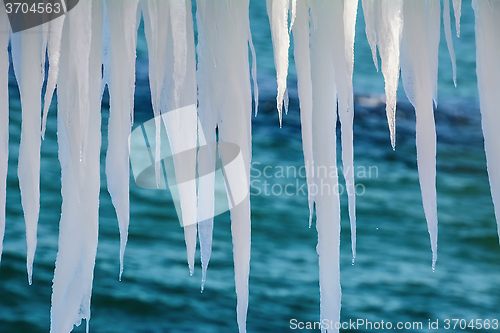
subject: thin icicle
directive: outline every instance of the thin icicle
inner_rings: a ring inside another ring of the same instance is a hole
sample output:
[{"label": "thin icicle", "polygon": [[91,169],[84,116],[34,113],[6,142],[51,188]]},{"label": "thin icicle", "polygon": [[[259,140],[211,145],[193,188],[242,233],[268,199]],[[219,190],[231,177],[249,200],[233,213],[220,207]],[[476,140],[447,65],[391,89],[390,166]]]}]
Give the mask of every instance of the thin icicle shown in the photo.
[{"label": "thin icicle", "polygon": [[[314,182],[311,168],[313,163],[312,121],[313,103],[312,99],[313,91],[312,93],[311,71],[309,31],[309,7],[305,1],[299,1],[297,5],[297,16],[293,27],[294,49],[294,56],[298,82],[298,91],[300,106],[302,141],[306,174],[307,188],[311,189]],[[314,210],[314,195],[308,190],[309,222],[309,227],[311,227]]]},{"label": "thin icicle", "polygon": [[274,58],[277,75],[278,92],[277,95],[277,106],[280,126],[282,126],[282,110],[287,87],[288,66],[289,66],[288,54],[290,45],[288,18],[288,12],[290,8],[290,0],[267,0],[267,10],[271,27],[272,38],[274,50]]},{"label": "thin icicle", "polygon": [[5,11],[0,11],[0,41],[0,263],[3,247],[3,242],[5,229],[6,211],[6,182],[8,165],[9,145],[9,107],[8,84],[9,57],[8,52],[8,47],[10,35],[10,27],[7,16]]},{"label": "thin icicle", "polygon": [[26,227],[27,255],[27,268],[29,285],[32,283],[32,274],[34,257],[37,244],[37,231],[40,203],[40,153],[41,139],[40,135],[41,121],[41,96],[43,80],[43,64],[44,57],[42,56],[43,40],[42,27],[38,26],[12,35],[12,51],[14,68],[20,92],[22,111],[22,125],[21,140],[19,152],[18,175]]},{"label": "thin icicle", "polygon": [[61,16],[49,22],[50,31],[48,38],[48,48],[49,68],[46,91],[45,93],[41,135],[43,140],[45,133],[47,120],[49,109],[55,89],[58,77],[61,40],[63,25],[65,16]]},{"label": "thin icicle", "polygon": [[[339,85],[338,92],[338,100],[339,114],[341,122],[341,131],[342,153],[343,167],[349,203],[349,211],[351,234],[352,262],[354,263],[356,256],[356,223],[355,200],[355,193],[353,139],[354,106],[353,95],[353,85],[352,81],[353,75],[355,30],[358,4],[358,0],[344,1],[343,19],[344,17],[344,36],[336,35],[334,42],[340,50],[344,41],[344,55],[336,54],[335,59],[335,68],[337,85]],[[342,73],[345,68],[347,71]]]},{"label": "thin icicle", "polygon": [[418,168],[419,178],[425,215],[431,240],[432,256],[432,266],[434,270],[437,254],[437,246],[438,228],[436,194],[436,137],[433,106],[433,99],[436,103],[437,87],[437,70],[440,28],[440,5],[439,0],[429,0],[425,1],[404,1],[404,24],[402,44],[401,61],[402,77],[405,91],[416,112],[416,137]]},{"label": "thin icicle", "polygon": [[461,4],[462,0],[453,0],[454,16],[455,17],[456,31],[457,37],[460,37],[460,28],[461,10]]},{"label": "thin icicle", "polygon": [[475,12],[477,72],[479,94],[480,98],[480,105],[482,117],[482,125],[490,186],[497,222],[499,242],[500,240],[500,132],[498,129],[500,124],[500,114],[498,111],[498,93],[500,89],[500,65],[498,61],[500,58],[500,3],[496,2],[489,2],[486,0],[473,0],[472,5]]},{"label": "thin icicle", "polygon": [[455,87],[457,86],[456,77],[457,77],[456,60],[455,53],[453,45],[451,30],[450,8],[449,4],[449,0],[443,0],[443,21],[446,41],[450,56],[452,65],[453,76],[453,80]]},{"label": "thin icicle", "polygon": [[[102,42],[101,38],[102,26],[102,2],[81,1],[79,5],[69,12],[63,29],[57,94],[58,98],[58,132],[59,154],[62,170],[62,195],[63,199],[58,249],[53,285],[50,333],[66,333],[71,331],[74,325],[78,326],[84,318],[89,332],[90,304],[93,280],[93,273],[97,248],[98,234],[99,196],[100,191],[101,99]],[[85,124],[79,123],[83,116],[88,120]],[[84,132],[88,134],[85,139]],[[82,140],[87,140],[85,145]]]},{"label": "thin icicle", "polygon": [[[200,119],[208,142],[215,137],[214,121],[218,124],[219,142],[230,142],[238,145],[243,162],[245,175],[241,175],[237,178],[241,183],[239,187],[233,188],[243,192],[248,191],[250,182],[251,137],[251,125],[252,107],[248,49],[249,13],[249,1],[228,2],[224,0],[215,0],[211,1],[197,0],[199,37],[198,54],[200,60],[198,68],[200,109]],[[233,241],[233,249],[235,276],[235,283],[237,298],[237,320],[240,333],[246,332],[246,321],[248,305],[248,293],[250,250],[250,197],[247,192],[245,199],[239,204],[231,208],[231,229]],[[220,149],[220,156],[224,166],[229,158],[224,149]],[[224,172],[229,172],[225,167]]]},{"label": "thin icicle", "polygon": [[110,36],[110,66],[109,70],[110,76],[108,84],[110,99],[110,112],[108,132],[108,150],[106,158],[106,172],[108,187],[117,216],[120,230],[120,267],[119,280],[123,272],[123,260],[128,236],[129,214],[129,144],[128,140],[133,122],[134,95],[135,89],[135,68],[137,33],[137,14],[138,0],[123,1],[117,0],[107,0],[106,5],[108,16]]}]

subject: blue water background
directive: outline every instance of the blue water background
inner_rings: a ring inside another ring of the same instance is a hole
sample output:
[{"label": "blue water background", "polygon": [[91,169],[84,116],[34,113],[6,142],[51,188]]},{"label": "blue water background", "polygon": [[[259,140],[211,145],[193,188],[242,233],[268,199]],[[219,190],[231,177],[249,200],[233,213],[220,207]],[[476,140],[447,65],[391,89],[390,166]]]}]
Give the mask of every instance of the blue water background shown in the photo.
[{"label": "blue water background", "polygon": [[[485,164],[475,70],[474,17],[469,1],[463,1],[461,38],[454,38],[458,69],[458,88],[453,87],[450,60],[442,33],[439,68],[439,104],[435,113],[438,142],[437,165],[437,182],[439,229],[439,250],[436,271],[432,273],[430,244],[421,201],[416,164],[414,112],[400,85],[397,119],[397,150],[391,150],[383,100],[383,75],[376,72],[364,31],[364,23],[361,5],[358,15],[355,50],[354,89],[356,97],[354,132],[355,165],[358,172],[356,181],[366,189],[357,199],[358,233],[358,254],[355,266],[351,264],[350,235],[345,193],[341,196],[342,212],[341,253],[342,319],[402,322],[422,322],[425,329],[429,320],[439,320],[442,332],[445,318],[482,319],[500,319],[500,250]],[[130,196],[131,209],[130,230],[123,280],[118,282],[119,260],[119,237],[116,216],[107,192],[104,171],[108,110],[107,97],[103,104],[102,177],[99,244],[96,262],[90,328],[92,332],[237,332],[229,213],[215,219],[213,251],[205,291],[200,293],[201,272],[198,253],[194,277],[189,277],[183,233],[168,193],[141,189],[131,181]],[[248,332],[291,332],[289,320],[314,321],[319,319],[318,257],[316,252],[317,234],[315,227],[308,229],[307,195],[252,195],[252,247]],[[17,176],[17,162],[21,123],[21,111],[17,85],[11,70],[10,77],[10,153],[7,198],[7,224],[0,273],[0,332],[48,332],[50,323],[50,299],[60,216],[60,168],[57,156],[56,129],[56,108],[51,110],[42,149],[41,176],[41,207],[33,285],[27,284],[25,232]],[[252,33],[257,52],[260,93],[259,115],[253,119],[253,138],[254,184],[302,185],[306,180],[292,175],[273,175],[281,166],[299,168],[303,163],[295,70],[292,56],[290,71],[290,110],[280,130],[275,106],[275,75],[269,26],[264,1],[252,0],[250,9]],[[146,42],[140,28],[138,45],[136,105],[136,123],[146,120],[151,113]],[[266,166],[271,166],[272,178],[255,177]],[[85,332],[84,324],[74,332]]]}]

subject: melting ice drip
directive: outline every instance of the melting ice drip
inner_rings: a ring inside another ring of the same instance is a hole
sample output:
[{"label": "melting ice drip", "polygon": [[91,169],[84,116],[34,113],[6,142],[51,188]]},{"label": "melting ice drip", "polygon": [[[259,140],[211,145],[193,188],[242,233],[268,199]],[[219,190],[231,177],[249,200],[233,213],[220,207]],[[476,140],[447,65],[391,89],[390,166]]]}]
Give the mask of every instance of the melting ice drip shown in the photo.
[{"label": "melting ice drip", "polygon": [[[69,332],[84,319],[90,320],[90,302],[98,234],[101,98],[106,84],[110,93],[109,146],[106,161],[108,186],[118,218],[121,242],[120,259],[121,276],[129,222],[129,138],[132,125],[137,29],[142,14],[148,46],[151,94],[155,121],[155,161],[159,161],[161,153],[160,115],[166,111],[198,103],[198,120],[171,119],[166,125],[172,145],[195,147],[200,125],[208,142],[216,142],[216,128],[220,141],[239,145],[244,165],[250,166],[252,97],[248,50],[252,52],[255,106],[257,110],[256,64],[249,23],[249,1],[196,0],[198,43],[195,47],[191,0],[81,0],[73,10],[42,25],[12,35],[5,10],[0,11],[0,253],[5,227],[5,196],[8,153],[8,46],[10,40],[14,68],[21,95],[22,127],[18,173],[26,225],[28,279],[31,284],[39,210],[39,182],[40,148],[50,103],[57,84],[59,157],[62,167],[62,213],[52,299],[51,332]],[[283,105],[288,106],[287,82],[290,36],[294,39],[305,162],[317,166],[330,166],[336,163],[336,125],[337,113],[341,123],[343,170],[353,170],[353,50],[358,0],[267,0],[278,80],[277,106],[281,125]],[[387,112],[391,143],[395,149],[396,94],[400,72],[406,93],[416,112],[418,168],[424,208],[431,240],[433,268],[437,258],[437,213],[435,179],[436,138],[433,113],[437,100],[437,65],[442,11],[446,38],[455,74],[455,61],[451,35],[449,0],[362,0],[368,40],[372,49],[375,66],[379,69],[378,52],[385,81]],[[477,72],[489,175],[496,216],[500,218],[500,135],[497,129],[500,123],[496,94],[500,89],[500,4],[490,0],[472,0],[476,16]],[[340,209],[338,194],[309,196],[310,222],[316,208],[321,299],[321,318],[339,322],[341,296],[339,263]],[[240,332],[246,332],[250,246],[250,202],[248,197],[231,211],[237,301],[237,319]],[[184,227],[189,267],[193,270],[197,236],[200,240],[204,280],[211,251],[213,217]],[[182,212],[213,211],[214,182],[209,180],[187,188],[180,195]],[[344,174],[348,190],[353,259],[356,255],[354,174]],[[323,181],[334,187],[339,179],[307,174],[308,185]],[[45,62],[49,64],[43,114],[40,118]],[[457,36],[459,32],[461,0],[453,0]],[[160,164],[156,162],[155,169],[159,176]],[[249,183],[248,167],[244,175]]]}]

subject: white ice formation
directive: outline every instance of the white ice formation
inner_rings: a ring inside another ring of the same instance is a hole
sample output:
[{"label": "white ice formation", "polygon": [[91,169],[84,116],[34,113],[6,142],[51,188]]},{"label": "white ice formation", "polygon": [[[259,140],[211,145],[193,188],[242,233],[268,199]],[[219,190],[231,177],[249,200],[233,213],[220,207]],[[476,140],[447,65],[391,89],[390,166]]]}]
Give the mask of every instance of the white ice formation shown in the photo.
[{"label": "white ice formation", "polygon": [[[62,211],[60,223],[59,246],[53,283],[51,333],[68,333],[85,318],[88,327],[94,266],[98,239],[101,132],[101,102],[104,85],[109,86],[110,112],[106,169],[108,187],[118,219],[120,235],[120,278],[122,273],[129,221],[129,138],[133,119],[137,30],[142,18],[148,45],[151,99],[156,122],[155,163],[156,185],[160,186],[160,129],[164,125],[173,152],[184,152],[200,144],[230,142],[238,145],[246,168],[242,174],[243,184],[250,184],[252,94],[251,75],[254,82],[253,91],[257,110],[256,63],[249,22],[249,0],[230,1],[226,0],[81,0],[75,8],[59,18],[28,30],[12,34],[5,11],[0,11],[0,220],[0,255],[5,226],[5,209],[8,150],[8,96],[9,40],[11,47],[14,71],[19,86],[22,110],[22,129],[18,173],[26,226],[28,280],[31,284],[39,211],[40,147],[53,94],[57,85],[59,157],[62,169]],[[287,82],[290,44],[293,37],[301,115],[304,158],[307,168],[307,185],[335,189],[339,184],[338,174],[331,177],[315,170],[336,165],[336,122],[340,120],[344,177],[348,194],[353,260],[356,255],[356,229],[353,136],[354,107],[353,94],[354,40],[359,0],[267,0],[277,78],[277,103],[280,125],[288,104]],[[396,143],[396,99],[400,72],[405,91],[416,112],[416,137],[418,169],[424,209],[431,241],[433,269],[437,258],[436,142],[434,111],[437,101],[438,50],[442,19],[456,84],[456,66],[451,29],[450,0],[362,0],[366,32],[376,68],[380,67],[385,80],[387,118],[392,148]],[[496,217],[500,220],[500,114],[495,100],[500,87],[500,4],[491,0],[473,0],[476,21],[477,73],[488,169]],[[341,294],[339,258],[340,240],[340,201],[336,190],[309,196],[310,224],[315,210],[317,218],[321,319],[340,321]],[[214,209],[214,178],[204,177],[203,181],[179,189],[189,269],[192,274],[198,236],[200,240],[203,288],[212,247],[213,217],[197,222],[200,216],[212,216]],[[230,210],[237,300],[237,321],[240,332],[246,332],[250,252],[250,201],[248,197]],[[194,150],[184,171],[195,178],[197,170],[215,170],[215,163],[201,150]],[[198,105],[198,117],[157,116],[193,104]],[[457,36],[460,32],[461,0],[452,0]],[[196,6],[196,30],[191,8]],[[223,162],[231,157],[219,150]],[[42,104],[42,88],[46,77],[46,89]],[[181,168],[174,156],[174,167]],[[251,70],[249,52],[253,57]]]}]

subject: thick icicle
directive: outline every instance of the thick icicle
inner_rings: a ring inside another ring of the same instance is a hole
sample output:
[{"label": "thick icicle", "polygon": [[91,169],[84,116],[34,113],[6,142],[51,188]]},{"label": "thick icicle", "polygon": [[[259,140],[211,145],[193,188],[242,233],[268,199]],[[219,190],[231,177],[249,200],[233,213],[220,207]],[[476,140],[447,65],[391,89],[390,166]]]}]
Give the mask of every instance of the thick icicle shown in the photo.
[{"label": "thick icicle", "polygon": [[447,45],[450,55],[452,66],[453,76],[453,80],[455,87],[457,86],[456,77],[457,75],[455,51],[454,50],[451,31],[451,26],[450,11],[449,0],[443,0],[443,21],[446,41]]},{"label": "thick icicle", "polygon": [[436,137],[433,104],[436,100],[437,92],[437,74],[440,31],[440,5],[439,0],[428,0],[424,1],[404,1],[404,23],[402,44],[401,61],[402,77],[405,91],[416,112],[416,137],[418,168],[419,178],[425,215],[427,221],[433,255],[432,264],[433,270],[437,257],[437,244],[438,228],[436,194]]},{"label": "thick icicle", "polygon": [[363,7],[366,25],[366,34],[371,47],[375,65],[378,71],[377,46],[381,59],[381,66],[385,82],[386,104],[386,111],[390,133],[391,145],[395,150],[396,140],[396,114],[397,92],[399,79],[400,65],[399,54],[400,56],[400,45],[403,27],[403,0],[363,0]]},{"label": "thick icicle", "polygon": [[10,27],[7,16],[5,11],[0,11],[0,263],[3,247],[3,242],[5,229],[6,211],[5,213],[6,203],[6,182],[8,165],[9,139],[9,107],[8,84],[8,76],[9,64],[8,47],[10,35]]},{"label": "thick icicle", "polygon": [[59,64],[62,30],[65,16],[60,16],[47,24],[50,29],[48,40],[48,50],[49,68],[46,91],[45,93],[41,135],[44,138],[48,113],[57,81],[59,68]]},{"label": "thick icicle", "polygon": [[[166,113],[187,106],[196,104],[196,92],[194,34],[192,26],[191,1],[181,0],[172,0],[170,1],[143,1],[141,5],[144,17],[146,38],[148,44],[150,81],[156,129],[156,161],[155,170],[158,185],[160,178],[159,168],[161,164],[160,159],[160,143],[161,113],[168,134],[172,152],[189,150],[196,147],[197,131],[197,119],[174,118]],[[179,190],[189,269],[191,276],[194,272],[194,265],[196,246],[197,227],[195,223],[196,219],[196,184],[183,185]],[[174,162],[176,170],[188,168],[193,180],[196,169],[195,157],[188,165],[179,165],[180,161],[174,156]],[[178,127],[184,123],[183,128]]]},{"label": "thick icicle", "polygon": [[[347,80],[343,20],[343,7],[341,1],[326,1],[316,0],[311,2],[311,15],[314,20],[311,32],[311,70],[313,101],[313,114],[312,121],[314,171],[319,170],[314,174],[316,187],[324,192],[315,197],[317,219],[316,224],[318,235],[317,251],[319,256],[320,310],[320,319],[336,322],[340,321],[341,292],[340,281],[339,253],[340,247],[340,206],[337,174],[333,175],[318,172],[323,168],[329,171],[331,166],[336,166],[336,128],[337,116],[336,107],[337,103],[336,94],[338,88],[336,80],[340,73],[336,73],[335,59],[340,63],[339,54],[343,59],[345,81]],[[347,101],[343,100],[342,107],[346,106]],[[332,46],[332,40],[338,42]]]},{"label": "thick icicle", "polygon": [[[191,1],[181,0],[171,0],[169,1],[149,1],[144,4],[143,8],[150,61],[150,77],[153,105],[155,115],[160,114],[166,129],[172,153],[176,176],[180,173],[187,175],[189,179],[195,179],[196,171],[196,156],[194,148],[196,148],[198,126],[195,112],[177,112],[183,108],[197,104],[196,71],[196,63],[193,24],[191,8]],[[180,199],[182,222],[187,250],[187,258],[190,274],[193,276],[197,236],[196,182],[187,182],[177,187]],[[159,130],[161,125],[156,121],[157,135],[157,155],[159,147]],[[182,151],[183,155],[176,155]]]},{"label": "thick icicle", "polygon": [[[304,0],[297,3],[297,13],[295,22],[292,28],[294,41],[294,55],[297,74],[298,94],[299,95],[301,123],[302,141],[306,174],[307,188],[311,189],[314,182],[313,174],[311,168],[313,164],[313,141],[312,127],[313,97],[311,77],[310,45],[309,12],[309,7]],[[311,227],[314,208],[314,195],[308,190],[308,202],[310,214],[309,217],[309,227]]]},{"label": "thick icicle", "polygon": [[[57,92],[58,96],[58,132],[59,154],[62,170],[62,195],[63,199],[59,238],[59,245],[53,284],[51,319],[51,333],[67,333],[80,324],[82,319],[86,319],[88,333],[90,314],[90,303],[98,235],[99,196],[100,189],[101,107],[102,49],[102,1],[80,1],[79,5],[67,14],[63,30]],[[83,124],[80,119],[88,119]]]},{"label": "thick icicle", "polygon": [[41,96],[43,80],[44,60],[44,53],[42,26],[38,26],[12,35],[12,53],[14,68],[19,87],[22,107],[22,129],[19,153],[18,174],[23,209],[25,218],[26,228],[27,256],[27,268],[29,285],[32,281],[33,262],[37,243],[37,229],[40,205],[39,203],[40,191],[40,153],[41,139],[40,135],[41,121]]},{"label": "thick icicle", "polygon": [[274,50],[275,68],[276,66],[278,88],[277,99],[277,105],[279,116],[280,127],[282,124],[282,110],[287,88],[287,81],[289,61],[288,55],[290,44],[288,20],[288,14],[290,7],[290,0],[267,0],[267,10],[271,27],[272,38]]},{"label": "thick icicle", "polygon": [[498,109],[498,93],[500,89],[500,66],[499,62],[500,56],[500,3],[495,1],[479,0],[473,0],[472,4],[475,12],[477,71],[478,85],[482,118],[482,125],[489,178],[492,197],[495,209],[495,214],[497,221],[499,240],[500,242],[500,131],[498,130],[500,123],[500,113]]},{"label": "thick icicle", "polygon": [[460,35],[460,28],[461,10],[461,4],[462,0],[453,0],[454,16],[455,17],[456,31],[457,37],[461,36]]},{"label": "thick icicle", "polygon": [[[219,142],[230,142],[238,145],[244,164],[245,177],[238,178],[242,183],[237,190],[248,191],[250,182],[251,136],[251,120],[252,108],[248,48],[249,14],[249,1],[237,1],[215,0],[211,1],[197,0],[198,30],[200,35],[198,48],[199,64],[199,73],[200,119],[208,142],[215,137],[215,129],[213,125],[217,124],[219,129]],[[246,197],[241,203],[231,208],[231,229],[232,233],[235,276],[235,284],[237,296],[237,320],[240,333],[246,332],[246,320],[248,305],[248,292],[250,249],[250,198],[247,192]],[[225,151],[220,148],[220,155],[224,166],[229,161]],[[225,175],[228,170],[224,168]],[[242,185],[245,180],[247,185]]]},{"label": "thick icicle", "polygon": [[108,188],[117,215],[120,232],[120,280],[123,270],[123,260],[128,236],[129,214],[129,138],[133,120],[134,97],[135,87],[135,70],[137,30],[137,14],[138,0],[123,1],[119,0],[106,0],[110,37],[110,66],[109,70],[110,76],[108,84],[110,99],[110,111],[108,131],[108,150],[106,158],[106,173]]},{"label": "thick icicle", "polygon": [[[173,87],[173,93],[167,93],[162,98],[162,113],[188,106],[197,104],[196,62],[193,21],[191,7],[191,0],[170,0],[170,16],[173,46],[166,60],[169,64],[173,64],[173,68],[167,67],[168,72],[167,77],[172,78],[172,82],[168,86]],[[196,171],[196,154],[194,149],[197,145],[198,129],[198,122],[195,114],[186,114],[180,119],[173,119],[165,124],[171,147],[172,152],[189,151],[193,153],[188,156],[184,152],[182,159],[174,158],[176,175],[180,169],[185,174],[190,174],[189,179],[195,179]],[[195,182],[191,182],[178,187],[180,197],[185,238],[190,275],[194,274],[194,267],[197,237],[197,191]]]}]

